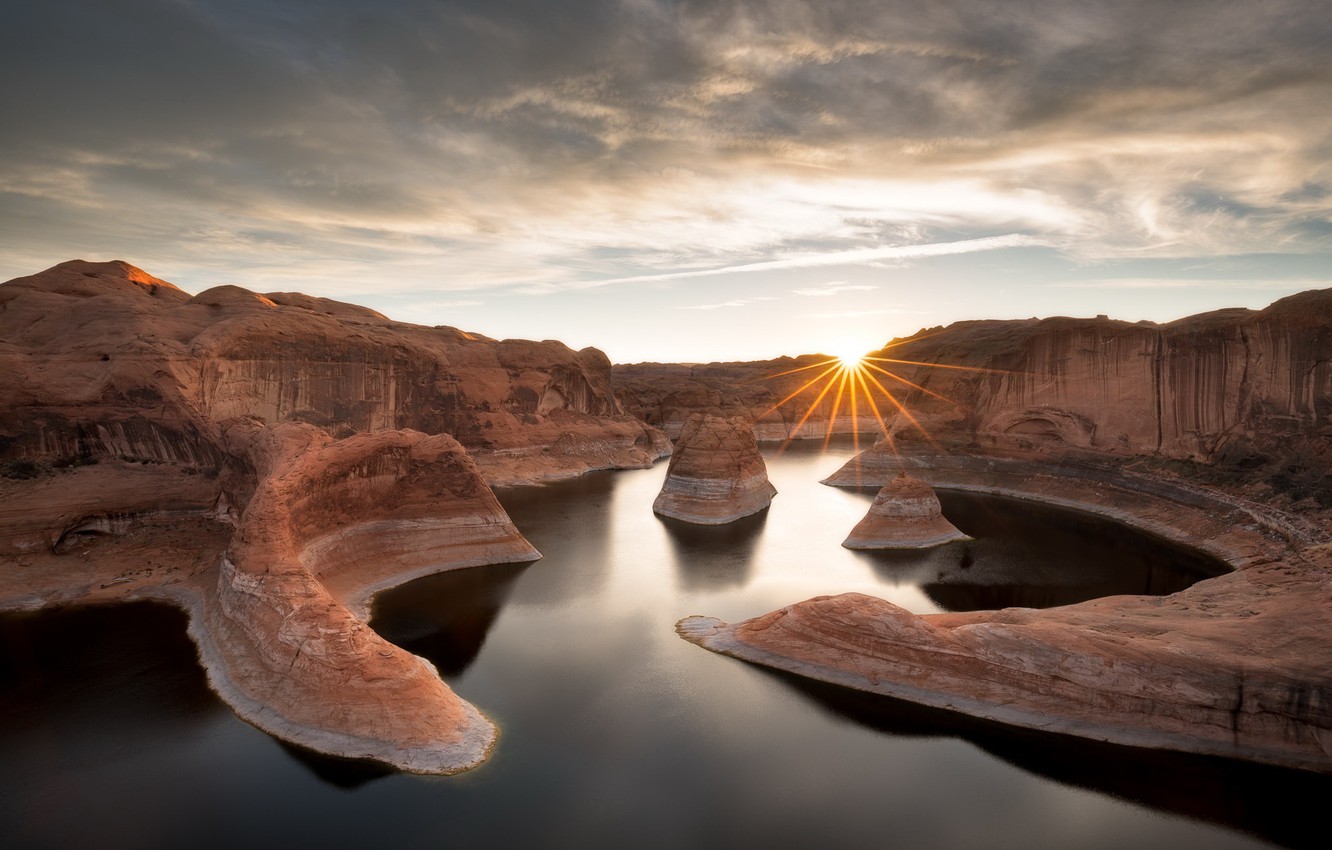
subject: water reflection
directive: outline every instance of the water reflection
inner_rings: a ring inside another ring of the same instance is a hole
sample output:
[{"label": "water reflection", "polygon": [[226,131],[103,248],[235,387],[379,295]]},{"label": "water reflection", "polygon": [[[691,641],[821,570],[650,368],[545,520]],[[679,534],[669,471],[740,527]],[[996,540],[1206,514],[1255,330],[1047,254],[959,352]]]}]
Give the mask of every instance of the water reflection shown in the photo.
[{"label": "water reflection", "polygon": [[387,640],[415,654],[430,658],[445,678],[459,676],[475,661],[517,578],[531,566],[531,562],[452,570],[429,576],[378,594],[372,606],[371,627]]},{"label": "water reflection", "polygon": [[1069,786],[1086,789],[1133,803],[1236,829],[1291,848],[1326,847],[1325,818],[1319,805],[1312,802],[1332,795],[1332,777],[1218,758],[1113,745],[1075,737],[1018,729],[908,702],[844,688],[764,668],[763,672],[832,717],[896,737],[958,737],[1025,771]]},{"label": "water reflection", "polygon": [[[615,513],[616,474],[611,472],[593,472],[579,478],[551,483],[540,487],[496,488],[496,496],[520,532],[541,552],[543,557],[522,583],[513,604],[549,606],[573,604],[594,596],[603,588],[614,563],[609,553]],[[560,570],[557,565],[566,563],[579,564],[579,570]]]},{"label": "water reflection", "polygon": [[672,548],[680,587],[687,591],[712,591],[747,585],[753,570],[753,561],[757,543],[768,520],[769,508],[727,524],[711,526],[684,522],[667,517],[657,517],[666,531]]},{"label": "water reflection", "polygon": [[375,781],[396,775],[397,771],[385,765],[368,760],[339,758],[316,752],[291,743],[278,740],[279,747],[295,762],[303,766],[320,780],[332,787],[347,791],[353,791]]},{"label": "water reflection", "polygon": [[946,517],[975,540],[957,542],[923,551],[873,551],[859,553],[881,578],[898,583],[914,581],[937,606],[948,611],[988,610],[1009,607],[1048,608],[1119,594],[1167,595],[1223,571],[1224,566],[1206,556],[1094,516],[999,497],[940,490],[939,495]]}]

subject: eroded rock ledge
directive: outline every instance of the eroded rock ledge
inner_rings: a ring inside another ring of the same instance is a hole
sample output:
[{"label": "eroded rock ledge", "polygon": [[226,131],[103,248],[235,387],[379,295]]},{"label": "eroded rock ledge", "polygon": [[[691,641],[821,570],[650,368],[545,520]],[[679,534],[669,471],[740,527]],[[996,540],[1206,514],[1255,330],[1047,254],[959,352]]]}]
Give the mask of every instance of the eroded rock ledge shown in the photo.
[{"label": "eroded rock ledge", "polygon": [[0,612],[143,599],[174,602],[191,613],[190,629],[213,686],[244,719],[285,739],[334,755],[373,758],[405,770],[448,774],[479,763],[495,739],[494,725],[450,690],[430,664],[383,640],[364,623],[371,594],[430,571],[539,558],[504,514],[486,482],[529,483],[610,467],[646,467],[670,450],[664,434],[625,415],[609,387],[610,362],[596,349],[574,351],[554,341],[495,340],[454,329],[396,323],[368,309],[293,293],[258,293],[223,285],[193,296],[127,263],[71,261],[0,285]]},{"label": "eroded rock ledge", "polygon": [[[735,625],[704,617],[688,617],[676,626],[681,637],[714,651],[828,682],[1015,725],[1129,745],[1217,755],[1332,773],[1332,659],[1325,649],[1332,629],[1332,555],[1325,532],[1271,510],[1196,486],[1069,459],[965,454],[909,456],[902,462],[935,487],[966,489],[1052,503],[1108,516],[1205,551],[1229,563],[1235,570],[1167,597],[1112,597],[1049,610],[1015,609],[975,613],[916,616],[885,601],[858,594],[814,598]],[[850,463],[829,482],[873,486],[884,481],[873,471],[902,468],[882,447]]]}]

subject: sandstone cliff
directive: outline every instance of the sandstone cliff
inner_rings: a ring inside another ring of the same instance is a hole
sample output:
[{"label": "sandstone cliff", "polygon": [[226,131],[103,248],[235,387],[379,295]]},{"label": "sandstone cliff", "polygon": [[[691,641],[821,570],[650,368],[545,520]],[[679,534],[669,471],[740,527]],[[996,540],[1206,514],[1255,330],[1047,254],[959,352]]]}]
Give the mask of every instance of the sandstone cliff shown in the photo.
[{"label": "sandstone cliff", "polygon": [[[221,455],[210,433],[212,423],[247,416],[269,423],[297,421],[316,425],[336,436],[381,429],[406,429],[454,435],[486,467],[493,457],[496,478],[575,474],[602,466],[646,466],[669,450],[662,436],[623,413],[610,388],[610,362],[595,348],[575,352],[557,342],[498,341],[446,327],[431,328],[395,322],[364,308],[292,293],[257,294],[234,286],[216,287],[194,296],[127,264],[73,261],[0,285],[0,460],[10,469],[74,465],[107,458],[217,469]],[[524,454],[521,471],[506,458],[517,452]]]},{"label": "sandstone cliff", "polygon": [[[1297,499],[1310,496],[1332,506],[1332,294],[1319,289],[1284,298],[1261,311],[1226,309],[1163,324],[1063,317],[1006,321],[970,321],[926,330],[874,353],[873,365],[895,373],[920,388],[874,373],[931,436],[951,443],[1061,451],[1080,448],[1125,455],[1147,455],[1208,465],[1221,477],[1260,478]],[[836,399],[831,392],[816,404],[818,384],[795,395],[774,414],[769,409],[822,370],[803,368],[827,358],[813,356],[751,363],[686,366],[643,364],[615,367],[615,383],[628,408],[648,422],[669,429],[695,411],[749,416],[762,439],[783,439],[812,404],[815,410],[798,436],[824,436]],[[889,429],[901,440],[920,442],[926,435],[892,404],[885,404],[876,390]],[[832,432],[874,434],[880,425],[862,409],[855,418],[844,403]]]},{"label": "sandstone cliff", "polygon": [[452,693],[429,664],[380,639],[364,622],[372,593],[430,571],[539,558],[508,520],[484,480],[511,483],[577,475],[590,469],[648,465],[670,450],[665,435],[622,413],[609,385],[610,363],[595,348],[575,352],[556,342],[497,341],[455,330],[395,323],[367,309],[291,293],[256,294],[230,285],[189,294],[128,264],[72,262],[0,285],[0,611],[139,598],[169,600],[191,611],[191,631],[215,689],[246,719],[283,737],[337,755],[374,758],[405,769],[448,774],[484,759],[495,733],[491,723]]},{"label": "sandstone cliff", "polygon": [[769,506],[776,490],[768,480],[766,466],[759,452],[752,428],[743,417],[726,418],[696,414],[685,423],[671,459],[662,488],[653,505],[654,513],[695,524],[720,525],[751,515]]}]

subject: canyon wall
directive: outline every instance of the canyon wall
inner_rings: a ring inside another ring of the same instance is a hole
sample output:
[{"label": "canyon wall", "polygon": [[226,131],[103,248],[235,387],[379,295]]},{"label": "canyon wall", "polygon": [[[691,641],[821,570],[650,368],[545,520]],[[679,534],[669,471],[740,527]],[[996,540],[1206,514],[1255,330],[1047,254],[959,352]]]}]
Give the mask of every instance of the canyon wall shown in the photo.
[{"label": "canyon wall", "polygon": [[665,435],[623,412],[610,387],[610,362],[596,349],[573,351],[557,342],[499,341],[459,331],[397,323],[364,308],[292,293],[259,294],[224,285],[193,296],[128,264],[73,261],[0,285],[0,611],[136,599],[168,600],[191,612],[190,630],[214,689],[250,722],[289,740],[335,755],[375,759],[406,770],[450,774],[484,760],[495,737],[494,725],[449,689],[429,663],[383,640],[365,624],[374,592],[430,572],[539,558],[501,509],[488,485],[574,476],[592,469],[647,466],[670,451]]},{"label": "canyon wall", "polygon": [[[624,414],[610,387],[610,362],[595,348],[576,352],[557,342],[498,341],[447,327],[432,328],[395,322],[365,308],[292,293],[259,294],[224,285],[193,296],[128,264],[73,261],[0,285],[0,447],[0,464],[21,475],[34,467],[72,467],[105,459],[181,465],[215,472],[224,462],[212,429],[215,423],[246,416],[270,424],[291,421],[313,424],[336,436],[386,428],[451,434],[472,452],[563,445],[548,457],[552,470],[570,475],[597,466],[645,466],[670,449],[660,434]],[[586,445],[595,457],[580,469],[568,448],[570,439]],[[528,456],[528,467],[539,466],[542,457]]]},{"label": "canyon wall", "polygon": [[[867,382],[888,430],[901,442],[940,440],[953,444],[1049,451],[1082,450],[1187,461],[1271,481],[1286,492],[1332,504],[1332,348],[1332,290],[1315,290],[1287,297],[1262,310],[1226,309],[1162,324],[1062,317],[1005,321],[971,321],[927,329],[871,354],[868,364],[899,376],[894,379],[872,368],[866,373],[894,395],[895,403],[871,382]],[[816,356],[751,363],[686,365],[642,364],[614,367],[615,387],[630,411],[669,432],[694,411],[748,416],[762,439],[826,435],[830,422],[834,433],[880,434],[881,426],[867,411],[863,393],[855,416],[845,398],[838,408],[835,389],[818,398],[827,376],[802,390],[801,385],[825,372],[827,358]],[[812,409],[802,429],[793,428]]]}]

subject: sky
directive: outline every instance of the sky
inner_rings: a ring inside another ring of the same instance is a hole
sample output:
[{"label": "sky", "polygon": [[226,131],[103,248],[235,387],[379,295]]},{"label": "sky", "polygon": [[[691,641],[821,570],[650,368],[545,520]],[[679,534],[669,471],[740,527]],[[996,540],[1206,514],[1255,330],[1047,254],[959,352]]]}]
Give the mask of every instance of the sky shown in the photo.
[{"label": "sky", "polygon": [[846,353],[961,319],[1070,315],[1161,321],[1228,306],[1261,307],[1286,294],[1332,285],[1332,13],[1326,0],[940,0],[692,2],[688,0],[21,0],[6,5],[0,46],[0,280],[33,273],[69,259],[125,260],[194,293],[225,282],[264,292],[297,290],[370,306],[397,320],[601,348],[617,362],[755,359],[808,352]]}]

